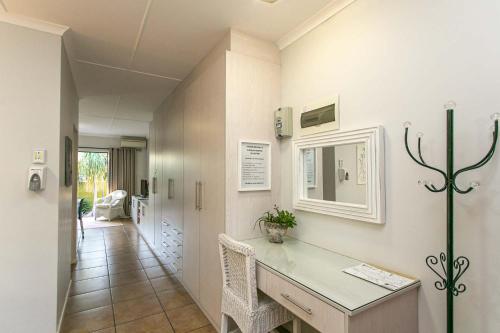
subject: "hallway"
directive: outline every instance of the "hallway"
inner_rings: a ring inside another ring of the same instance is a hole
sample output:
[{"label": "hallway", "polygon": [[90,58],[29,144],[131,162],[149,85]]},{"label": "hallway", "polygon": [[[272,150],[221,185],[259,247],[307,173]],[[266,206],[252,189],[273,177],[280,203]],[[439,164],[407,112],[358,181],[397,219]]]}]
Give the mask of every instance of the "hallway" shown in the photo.
[{"label": "hallway", "polygon": [[63,333],[75,332],[128,333],[166,332],[171,333],[209,333],[216,332],[209,322],[177,280],[162,263],[160,259],[154,254],[130,221],[125,221],[122,226],[89,229],[85,230],[85,239],[81,241],[78,251],[78,263],[72,273],[73,282],[62,328]]}]

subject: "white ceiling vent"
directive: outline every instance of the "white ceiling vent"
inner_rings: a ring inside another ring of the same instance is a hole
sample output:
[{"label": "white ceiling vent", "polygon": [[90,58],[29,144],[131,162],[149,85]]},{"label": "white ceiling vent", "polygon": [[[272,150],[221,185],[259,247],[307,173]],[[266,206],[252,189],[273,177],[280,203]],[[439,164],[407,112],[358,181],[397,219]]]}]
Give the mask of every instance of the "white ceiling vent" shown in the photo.
[{"label": "white ceiling vent", "polygon": [[120,146],[123,148],[130,148],[143,149],[147,147],[147,140],[144,138],[137,138],[123,137],[125,138],[121,138],[121,142]]}]

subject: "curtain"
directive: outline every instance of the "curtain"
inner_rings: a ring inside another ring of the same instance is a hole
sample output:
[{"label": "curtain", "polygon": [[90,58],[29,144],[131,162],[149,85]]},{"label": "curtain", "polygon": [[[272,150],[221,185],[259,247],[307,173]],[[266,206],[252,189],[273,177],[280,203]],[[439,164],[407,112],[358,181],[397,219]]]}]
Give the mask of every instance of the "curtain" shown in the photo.
[{"label": "curtain", "polygon": [[130,212],[131,196],[135,194],[136,175],[135,164],[135,149],[129,148],[109,148],[109,170],[108,179],[110,192],[117,190],[124,190],[128,193],[124,203],[124,208],[126,216],[130,216]]}]

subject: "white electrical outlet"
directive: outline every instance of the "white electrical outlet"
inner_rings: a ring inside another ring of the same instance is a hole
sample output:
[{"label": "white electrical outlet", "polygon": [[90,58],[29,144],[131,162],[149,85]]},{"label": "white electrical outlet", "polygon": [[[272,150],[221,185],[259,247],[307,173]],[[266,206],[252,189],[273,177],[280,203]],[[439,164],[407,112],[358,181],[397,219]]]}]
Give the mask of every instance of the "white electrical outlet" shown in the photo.
[{"label": "white electrical outlet", "polygon": [[45,164],[46,162],[46,150],[34,150],[33,153],[32,159],[32,163],[37,164]]}]

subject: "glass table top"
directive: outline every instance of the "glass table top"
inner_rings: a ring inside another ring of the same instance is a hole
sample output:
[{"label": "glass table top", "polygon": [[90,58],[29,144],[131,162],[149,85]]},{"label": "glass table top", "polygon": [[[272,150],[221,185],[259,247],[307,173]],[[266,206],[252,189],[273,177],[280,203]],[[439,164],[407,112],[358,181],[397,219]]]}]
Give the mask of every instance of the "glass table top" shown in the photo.
[{"label": "glass table top", "polygon": [[[380,299],[399,292],[389,290],[361,279],[342,272],[343,269],[358,265],[363,262],[286,236],[283,244],[270,243],[266,237],[242,241],[255,248],[257,261],[329,300],[352,312]],[[408,290],[421,284],[417,279],[413,284],[404,288]]]}]

